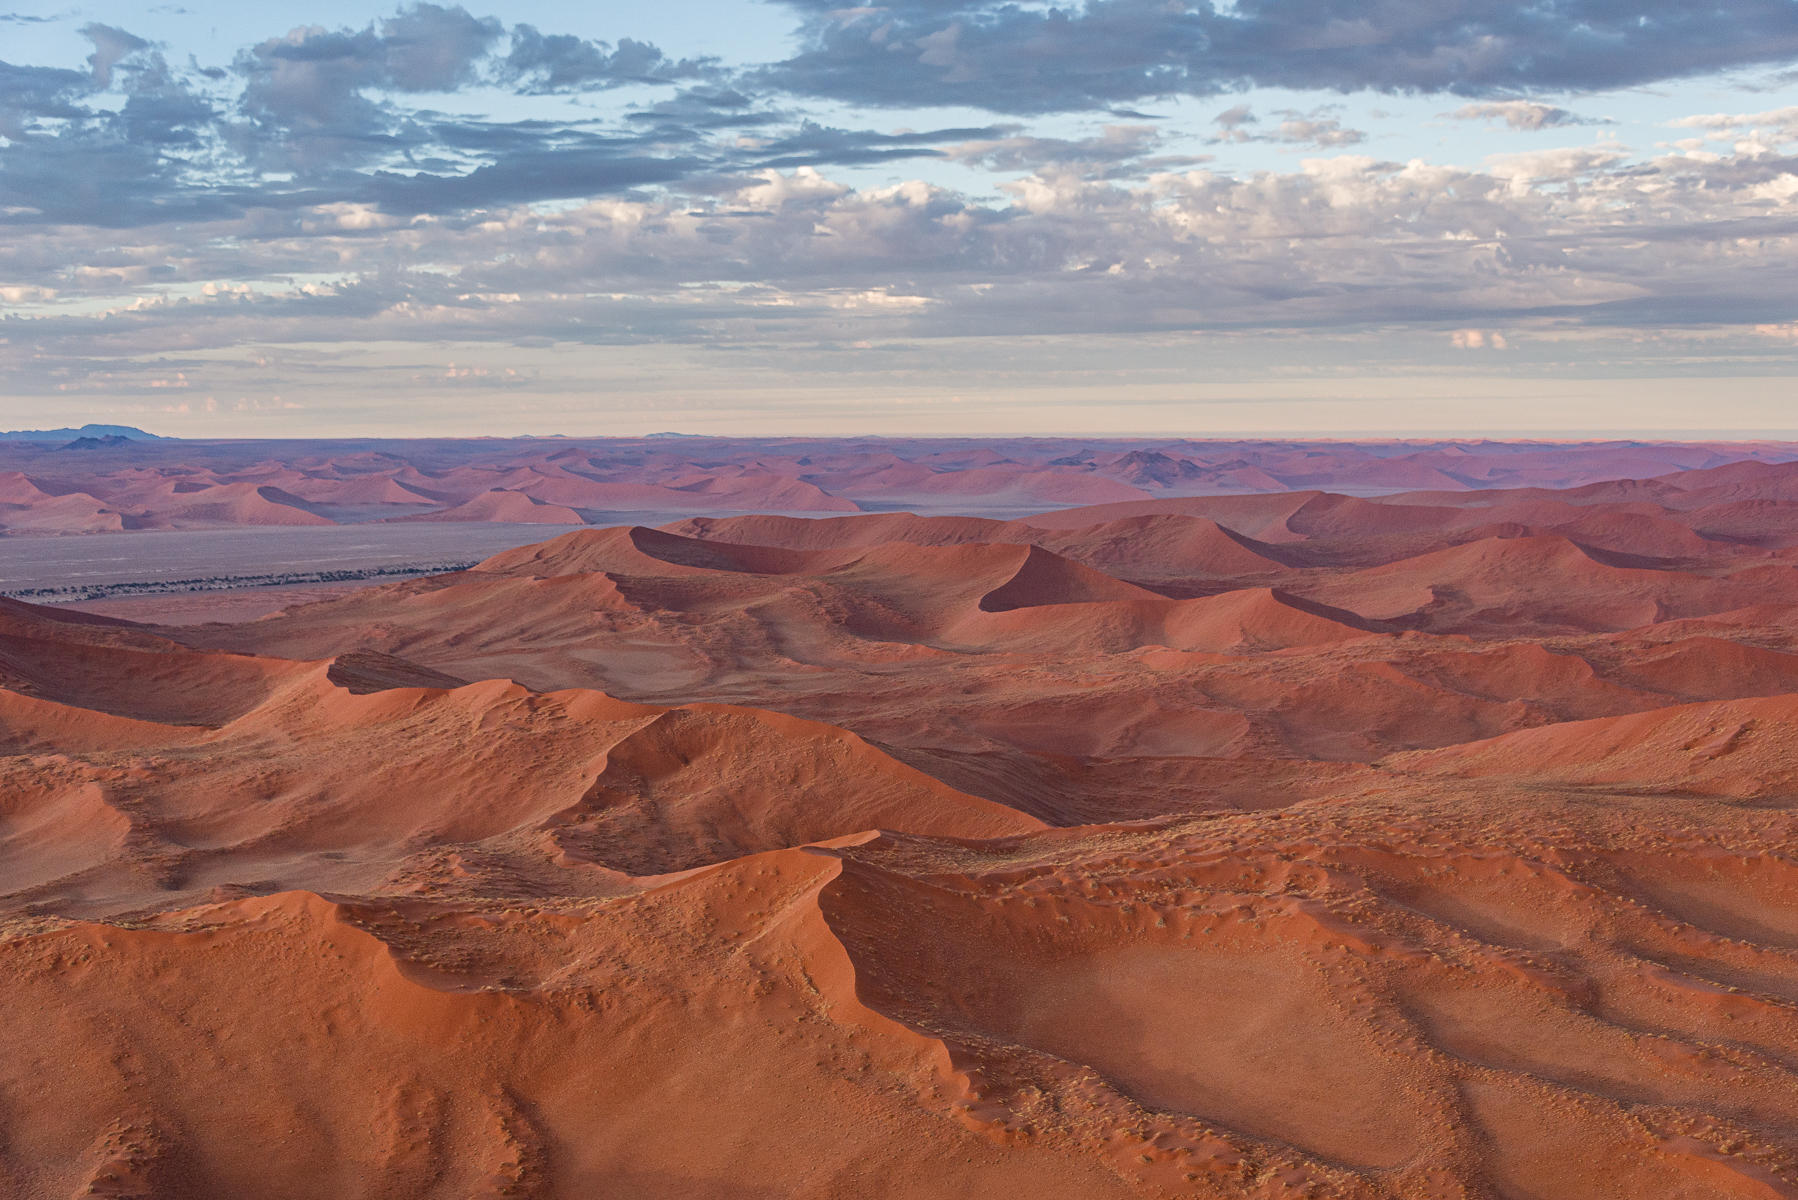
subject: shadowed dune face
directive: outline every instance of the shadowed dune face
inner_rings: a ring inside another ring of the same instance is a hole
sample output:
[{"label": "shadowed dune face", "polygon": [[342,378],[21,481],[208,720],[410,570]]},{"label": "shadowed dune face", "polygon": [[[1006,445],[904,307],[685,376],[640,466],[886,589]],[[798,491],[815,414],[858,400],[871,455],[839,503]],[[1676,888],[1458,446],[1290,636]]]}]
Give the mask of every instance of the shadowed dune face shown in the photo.
[{"label": "shadowed dune face", "polygon": [[[1359,498],[1313,493],[1148,500],[1017,521],[911,515],[696,518],[665,528],[578,529],[451,574],[362,589],[251,622],[154,628],[0,601],[0,986],[16,1019],[0,1023],[0,1195],[170,1197],[918,1197],[965,1195],[1236,1200],[1730,1200],[1798,1195],[1798,642],[1785,471],[1741,463],[1631,484]],[[318,505],[442,489],[455,467],[328,483],[268,472],[243,484]],[[509,466],[490,505],[553,510],[586,466]],[[856,476],[865,489],[952,487],[944,463],[893,456]],[[1144,490],[1186,473],[1147,453],[1094,477]],[[770,486],[761,467],[673,481],[698,492]],[[1442,455],[1405,466],[1419,480],[1476,468]],[[31,502],[32,480],[0,476],[0,503]],[[1012,468],[970,457],[955,476]]]}]

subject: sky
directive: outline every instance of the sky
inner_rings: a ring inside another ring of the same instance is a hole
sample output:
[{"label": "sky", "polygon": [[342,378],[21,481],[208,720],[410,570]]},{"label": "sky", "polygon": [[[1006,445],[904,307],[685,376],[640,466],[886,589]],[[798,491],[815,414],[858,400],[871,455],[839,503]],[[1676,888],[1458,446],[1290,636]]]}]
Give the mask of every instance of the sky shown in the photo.
[{"label": "sky", "polygon": [[1798,0],[1086,0],[915,0],[842,8],[827,0],[674,0],[630,7],[513,0],[500,6],[0,1],[0,429],[117,421],[181,436],[787,434],[1798,436]]}]

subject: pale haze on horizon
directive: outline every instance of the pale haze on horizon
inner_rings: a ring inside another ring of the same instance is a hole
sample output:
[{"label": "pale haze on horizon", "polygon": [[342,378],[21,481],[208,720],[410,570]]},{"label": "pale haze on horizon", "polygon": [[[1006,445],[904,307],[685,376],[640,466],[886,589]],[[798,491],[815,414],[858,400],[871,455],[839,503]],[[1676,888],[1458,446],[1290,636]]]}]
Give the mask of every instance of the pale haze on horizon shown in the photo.
[{"label": "pale haze on horizon", "polygon": [[1082,5],[923,0],[842,9],[818,0],[704,0],[633,9],[556,4],[143,5],[0,0],[0,429],[119,421],[182,436],[573,434],[1143,434],[1148,435],[1789,436],[1798,336],[1798,2],[1394,0],[1092,0]]}]

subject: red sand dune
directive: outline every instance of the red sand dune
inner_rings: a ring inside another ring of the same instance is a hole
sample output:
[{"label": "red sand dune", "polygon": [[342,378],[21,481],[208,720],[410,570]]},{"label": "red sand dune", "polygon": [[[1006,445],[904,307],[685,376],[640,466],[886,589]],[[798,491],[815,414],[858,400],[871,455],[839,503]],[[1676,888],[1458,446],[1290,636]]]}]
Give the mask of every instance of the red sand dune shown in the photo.
[{"label": "red sand dune", "polygon": [[432,498],[414,490],[388,474],[368,474],[344,478],[312,475],[298,469],[269,464],[266,471],[256,469],[243,473],[310,503],[344,505],[416,505],[429,502]]},{"label": "red sand dune", "polygon": [[134,527],[184,529],[269,525],[332,525],[331,519],[309,510],[298,497],[273,487],[248,483],[233,483],[187,488],[178,483],[164,485],[150,492],[138,494],[134,501],[145,512],[131,522]]},{"label": "red sand dune", "polygon": [[1766,578],[1748,578],[1749,573],[1768,570],[1759,566],[1739,574],[1704,574],[1652,569],[1647,561],[1609,554],[1556,535],[1491,537],[1322,581],[1314,588],[1317,598],[1349,607],[1371,619],[1408,620],[1431,630],[1472,632],[1500,627],[1549,630],[1612,631],[1738,607],[1798,581],[1790,566],[1776,566]]},{"label": "red sand dune", "polygon": [[390,519],[401,521],[451,522],[455,521],[529,523],[577,525],[585,523],[579,513],[570,508],[545,502],[522,492],[493,488],[455,506],[433,512]]},{"label": "red sand dune", "polygon": [[125,516],[83,492],[53,496],[38,491],[19,475],[14,485],[6,489],[7,495],[0,497],[0,532],[11,534],[77,534],[122,532],[126,527]]},{"label": "red sand dune", "polygon": [[[667,527],[581,528],[451,574],[361,588],[253,621],[151,627],[0,600],[0,991],[0,1195],[146,1197],[934,1197],[1004,1195],[1232,1200],[1740,1200],[1798,1196],[1798,622],[1783,464],[1734,463],[1756,447],[1236,444],[1215,449],[802,443],[710,456],[643,443],[615,462],[584,443],[348,453],[283,462],[123,465],[88,498],[114,512],[202,522],[218,507],[396,503],[387,484],[431,495],[443,520],[567,514],[596,487],[738,495],[931,486],[1069,477],[1147,492],[1201,479],[1433,479],[1431,494],[1169,496],[1021,519],[913,515],[690,517]],[[0,503],[36,513],[78,491],[39,468],[0,479]],[[1586,478],[1609,461],[1659,477],[1627,485]]]},{"label": "red sand dune", "polygon": [[1053,605],[1124,602],[1152,599],[1152,594],[1037,546],[1025,549],[1014,573],[1003,583],[980,597],[978,606],[984,612],[1005,612],[1019,609]]},{"label": "red sand dune", "polygon": [[1218,651],[1275,650],[1324,645],[1364,636],[1368,628],[1357,623],[1353,614],[1310,603],[1277,589],[1254,588],[1186,602],[1170,622],[1170,644],[1178,648]]},{"label": "red sand dune", "polygon": [[1503,775],[1542,785],[1637,787],[1649,792],[1694,793],[1742,799],[1787,798],[1798,788],[1798,696],[1787,694],[1753,699],[1703,703],[1533,729],[1447,749],[1399,756],[1386,761],[1402,769],[1467,776]]}]

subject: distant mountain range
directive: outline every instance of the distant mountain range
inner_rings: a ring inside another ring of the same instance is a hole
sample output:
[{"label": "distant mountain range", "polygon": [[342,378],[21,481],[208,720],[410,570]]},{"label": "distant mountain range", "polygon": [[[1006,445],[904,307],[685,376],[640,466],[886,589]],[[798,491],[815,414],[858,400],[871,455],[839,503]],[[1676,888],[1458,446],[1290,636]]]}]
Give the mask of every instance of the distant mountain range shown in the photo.
[{"label": "distant mountain range", "polygon": [[170,440],[135,427],[99,424],[88,424],[78,428],[69,427],[44,430],[21,430],[0,432],[0,441],[15,441],[63,443],[82,438],[96,439],[115,438],[133,441],[151,441]]}]

